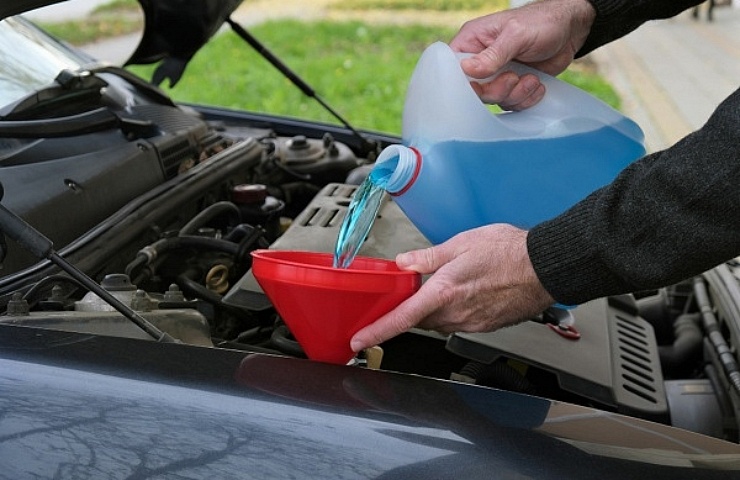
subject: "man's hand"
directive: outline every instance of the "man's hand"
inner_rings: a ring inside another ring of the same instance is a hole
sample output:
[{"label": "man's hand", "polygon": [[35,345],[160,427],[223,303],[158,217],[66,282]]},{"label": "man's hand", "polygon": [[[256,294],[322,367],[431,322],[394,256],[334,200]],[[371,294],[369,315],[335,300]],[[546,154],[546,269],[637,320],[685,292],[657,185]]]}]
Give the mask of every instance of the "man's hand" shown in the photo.
[{"label": "man's hand", "polygon": [[354,352],[378,344],[414,327],[436,330],[443,333],[492,331],[533,317],[555,302],[539,282],[527,255],[526,240],[527,232],[506,224],[496,224],[466,231],[435,247],[400,254],[396,260],[400,268],[432,275],[415,294],[395,309],[355,334],[351,342]]},{"label": "man's hand", "polygon": [[[449,44],[453,50],[476,54],[470,58],[462,61],[462,68],[468,76],[478,79],[484,79],[497,73],[511,60],[523,63],[554,76],[565,70],[585,41],[595,17],[595,10],[587,0],[547,0],[534,2],[521,7],[477,18],[466,23]],[[489,83],[472,85],[482,100],[509,110],[520,110],[530,107],[540,101],[545,93],[545,88],[533,74],[520,77],[512,72],[504,72]]]}]

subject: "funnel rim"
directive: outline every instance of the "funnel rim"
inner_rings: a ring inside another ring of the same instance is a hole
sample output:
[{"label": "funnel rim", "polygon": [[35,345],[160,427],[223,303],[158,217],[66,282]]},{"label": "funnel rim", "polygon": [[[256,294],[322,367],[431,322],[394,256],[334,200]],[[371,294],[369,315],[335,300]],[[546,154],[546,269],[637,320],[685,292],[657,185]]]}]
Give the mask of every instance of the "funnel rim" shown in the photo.
[{"label": "funnel rim", "polygon": [[354,354],[350,347],[350,338],[364,326],[376,320],[415,293],[421,285],[421,275],[417,272],[400,270],[394,261],[369,257],[356,257],[354,263],[381,266],[386,268],[373,270],[363,269],[342,269],[333,267],[333,254],[324,252],[313,252],[298,250],[259,249],[251,252],[253,257],[252,272],[256,280],[309,358],[313,360],[342,364],[346,364]]},{"label": "funnel rim", "polygon": [[[329,264],[315,263],[308,263],[305,261],[307,256],[324,260],[328,259],[332,261],[332,254],[325,252],[319,252],[300,250],[290,250],[258,249],[251,252],[252,257],[278,264],[290,266],[304,269],[307,268],[336,273],[341,272],[342,275],[371,275],[386,276],[390,275],[399,276],[417,276],[418,272],[407,270],[401,270],[396,264],[394,260],[364,256],[356,256],[352,265],[345,269],[336,268],[330,261]],[[378,269],[360,268],[360,265],[367,263],[389,267],[391,269]],[[291,255],[300,255],[304,257],[301,260],[286,258]]]}]

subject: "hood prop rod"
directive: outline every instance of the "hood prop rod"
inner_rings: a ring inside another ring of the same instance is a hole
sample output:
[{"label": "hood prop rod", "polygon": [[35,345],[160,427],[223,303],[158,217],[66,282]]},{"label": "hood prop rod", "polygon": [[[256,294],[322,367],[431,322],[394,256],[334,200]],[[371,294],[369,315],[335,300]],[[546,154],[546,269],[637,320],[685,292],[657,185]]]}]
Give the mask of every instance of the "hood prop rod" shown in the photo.
[{"label": "hood prop rod", "polygon": [[359,139],[364,147],[369,152],[377,150],[375,143],[369,140],[359,132],[346,120],[320,97],[310,85],[309,85],[286,65],[256,38],[232,19],[229,17],[225,21],[232,28],[234,32],[251,46],[264,58],[278,70],[307,96],[314,99],[339,121]]},{"label": "hood prop rod", "polygon": [[[10,238],[14,240],[25,249],[40,259],[48,259],[84,286],[107,302],[120,313],[134,323],[157,341],[164,343],[177,343],[178,341],[165,332],[162,331],[117,298],[75,266],[59,255],[54,250],[52,241],[11,211],[0,204],[0,234],[4,233]],[[2,188],[0,184],[0,198],[2,198]]]}]

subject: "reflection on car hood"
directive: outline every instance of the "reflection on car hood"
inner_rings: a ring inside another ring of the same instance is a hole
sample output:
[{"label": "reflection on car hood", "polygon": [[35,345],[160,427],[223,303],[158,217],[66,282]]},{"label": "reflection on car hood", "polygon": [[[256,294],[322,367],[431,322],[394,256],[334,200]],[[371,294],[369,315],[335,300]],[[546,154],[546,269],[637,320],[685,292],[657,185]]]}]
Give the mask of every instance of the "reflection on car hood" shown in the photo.
[{"label": "reflection on car hood", "polygon": [[[6,438],[3,447],[23,455],[37,454],[29,462],[17,461],[9,468],[35,468],[41,478],[50,477],[72,457],[92,460],[78,468],[96,469],[96,478],[112,472],[133,472],[153,464],[174,468],[185,477],[204,477],[203,468],[223,479],[249,472],[256,478],[292,478],[297,471],[310,478],[364,478],[477,478],[598,479],[650,478],[654,480],[736,479],[740,446],[663,425],[547,399],[456,382],[443,382],[420,376],[327,364],[285,357],[173,344],[163,345],[148,341],[0,325],[0,382],[4,410],[12,413],[12,421],[0,422],[0,437]],[[33,451],[27,448],[28,438],[41,430],[66,435],[61,448],[53,435],[35,435]]]}]

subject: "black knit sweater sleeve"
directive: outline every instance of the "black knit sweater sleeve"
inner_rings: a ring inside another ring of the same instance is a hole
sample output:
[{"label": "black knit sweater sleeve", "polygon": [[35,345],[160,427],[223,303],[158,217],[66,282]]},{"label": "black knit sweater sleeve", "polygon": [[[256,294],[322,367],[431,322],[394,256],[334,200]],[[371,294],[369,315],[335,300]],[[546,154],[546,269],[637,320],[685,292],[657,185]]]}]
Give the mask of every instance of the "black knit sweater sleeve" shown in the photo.
[{"label": "black knit sweater sleeve", "polygon": [[577,54],[577,57],[583,56],[598,47],[621,37],[634,30],[642,24],[650,20],[669,18],[691,7],[701,3],[705,0],[588,0],[596,10],[596,18],[586,42]]},{"label": "black knit sweater sleeve", "polygon": [[[740,254],[740,112],[740,89],[722,103],[703,127],[670,148],[644,157],[625,170],[609,185],[595,192],[565,213],[530,230],[527,241],[529,254],[538,277],[550,294],[561,304],[576,304],[600,297],[661,287],[701,273]],[[693,0],[590,0],[598,13],[592,31],[580,55],[627,33],[646,21],[669,16],[701,2]]]},{"label": "black knit sweater sleeve", "polygon": [[701,273],[740,254],[740,101],[740,88],[722,103],[704,126],[669,149],[646,156],[625,169],[611,184],[595,192],[563,214],[530,230],[527,241],[529,254],[538,277],[550,294],[560,303],[574,304],[609,295],[632,292],[665,286]]}]

